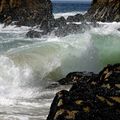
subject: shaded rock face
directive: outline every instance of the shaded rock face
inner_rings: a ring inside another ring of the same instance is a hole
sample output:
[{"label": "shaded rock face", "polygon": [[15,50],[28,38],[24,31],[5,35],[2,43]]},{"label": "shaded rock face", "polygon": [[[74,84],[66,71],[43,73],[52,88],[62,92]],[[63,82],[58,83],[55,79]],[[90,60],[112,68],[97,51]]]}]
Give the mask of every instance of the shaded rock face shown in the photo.
[{"label": "shaded rock face", "polygon": [[116,22],[120,21],[120,0],[93,0],[92,6],[91,7],[86,14],[85,17],[88,21],[93,21],[93,20],[105,22],[109,22],[118,21]]},{"label": "shaded rock face", "polygon": [[[18,21],[17,24],[20,25],[25,25],[32,26],[37,24],[41,24],[41,22],[47,19],[48,20],[52,18],[52,2],[51,4],[50,0],[1,0],[0,3],[0,22],[5,22],[6,24],[9,23],[11,21],[10,20],[12,21]],[[8,20],[5,20],[7,19],[8,19]]]},{"label": "shaded rock face", "polygon": [[120,64],[116,64],[114,65],[109,65],[102,70],[99,74],[89,73],[88,75],[84,73],[80,72],[76,72],[68,74],[64,79],[65,81],[66,78],[67,82],[72,80],[77,82],[72,82],[73,86],[72,87],[69,91],[63,90],[57,93],[55,97],[51,106],[49,114],[47,120],[119,120],[120,118]]}]

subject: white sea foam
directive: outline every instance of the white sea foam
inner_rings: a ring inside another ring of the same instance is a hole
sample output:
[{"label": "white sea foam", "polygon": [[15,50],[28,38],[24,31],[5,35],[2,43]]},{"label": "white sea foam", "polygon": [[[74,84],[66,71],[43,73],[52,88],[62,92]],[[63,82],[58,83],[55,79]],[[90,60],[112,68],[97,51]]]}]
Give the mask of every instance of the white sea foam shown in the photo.
[{"label": "white sea foam", "polygon": [[18,27],[14,25],[10,25],[6,27],[4,27],[4,24],[0,24],[0,33],[11,33],[12,34],[17,33],[21,34],[19,33],[23,33],[29,30],[31,28],[29,27],[24,26]]},{"label": "white sea foam", "polygon": [[120,31],[116,30],[119,28],[120,28],[120,22],[104,23],[100,22],[97,23],[101,25],[102,26],[95,28],[91,29],[91,30],[94,34],[107,35],[113,34],[119,36],[120,35]]},{"label": "white sea foam", "polygon": [[[27,65],[25,66],[19,67],[21,66],[17,67],[12,60],[5,56],[0,56],[0,72],[1,70],[0,75],[0,96],[4,97],[13,98],[17,96],[21,96],[22,91],[23,92],[21,88],[22,87],[26,86],[27,83],[28,85],[28,80],[32,79],[32,71]],[[30,94],[30,91],[29,92]]]},{"label": "white sea foam", "polygon": [[54,13],[54,17],[57,18],[61,17],[62,16],[66,18],[69,16],[73,16],[77,14],[85,14],[87,12],[68,12],[64,13]]}]

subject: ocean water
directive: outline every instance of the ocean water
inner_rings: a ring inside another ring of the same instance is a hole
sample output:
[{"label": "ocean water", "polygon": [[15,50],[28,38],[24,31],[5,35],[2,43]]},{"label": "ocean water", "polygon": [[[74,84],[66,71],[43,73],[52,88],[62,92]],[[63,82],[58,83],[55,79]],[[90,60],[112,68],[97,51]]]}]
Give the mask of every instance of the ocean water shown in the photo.
[{"label": "ocean water", "polygon": [[91,2],[82,2],[68,1],[69,2],[63,1],[54,1],[53,4],[53,12],[56,13],[62,13],[71,12],[75,11],[73,12],[79,11],[83,11],[83,12],[89,9],[90,7]]},{"label": "ocean water", "polygon": [[[97,72],[101,70],[106,64],[111,64],[120,62],[120,31],[116,30],[120,27],[120,23],[112,22],[114,23],[100,23],[99,22],[100,26],[96,28],[91,26],[91,28],[86,30],[84,33],[70,34],[64,37],[57,37],[51,34],[51,35],[41,38],[26,38],[25,34],[32,28],[22,26],[22,27],[11,26],[3,27],[4,25],[0,23],[0,120],[45,120],[48,114],[50,106],[56,92],[60,90],[65,88],[70,89],[65,86],[61,86],[57,88],[49,89],[45,89],[48,85],[63,77],[68,73],[74,71],[90,71]],[[66,17],[69,15],[73,15],[77,13],[81,13],[84,14],[89,6],[89,4],[85,10],[68,10],[69,6],[66,7],[67,10],[64,12],[62,8],[60,12],[58,7],[58,12],[54,12],[54,16],[56,17],[62,16]]]}]

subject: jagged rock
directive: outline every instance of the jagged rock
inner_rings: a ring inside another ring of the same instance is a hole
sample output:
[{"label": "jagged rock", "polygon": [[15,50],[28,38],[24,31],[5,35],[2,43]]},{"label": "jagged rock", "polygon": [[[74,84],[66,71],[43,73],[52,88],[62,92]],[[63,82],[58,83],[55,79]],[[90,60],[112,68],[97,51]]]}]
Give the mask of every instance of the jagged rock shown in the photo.
[{"label": "jagged rock", "polygon": [[85,20],[83,15],[81,14],[77,14],[74,16],[68,16],[67,18],[67,22],[81,22]]},{"label": "jagged rock", "polygon": [[46,34],[50,32],[54,29],[54,23],[55,25],[54,20],[54,18],[48,20],[47,18],[43,20],[40,25],[39,29],[44,31],[45,35]]},{"label": "jagged rock", "polygon": [[55,35],[59,37],[63,37],[70,34],[81,33],[85,31],[87,28],[87,30],[90,29],[90,25],[84,22],[82,24],[78,24],[72,23],[64,25],[66,26],[60,27],[58,29],[54,30]]},{"label": "jagged rock", "polygon": [[55,25],[53,26],[58,27],[62,27],[66,25],[66,21],[64,17],[60,17],[60,18],[55,19]]},{"label": "jagged rock", "polygon": [[70,23],[72,24],[67,24],[67,25],[63,27],[59,27],[56,31],[55,29],[55,35],[59,37],[62,36],[62,37],[72,33],[76,33],[81,31],[82,29],[80,25],[74,24]]},{"label": "jagged rock", "polygon": [[[117,64],[113,65],[109,65],[102,70],[99,74],[95,75],[92,73],[88,73],[91,75],[86,75],[81,72],[77,72],[71,73],[66,76],[67,80],[74,80],[72,88],[69,91],[63,90],[57,93],[52,103],[49,114],[47,118],[47,120],[119,120],[120,118],[120,64]],[[78,79],[79,77],[79,81]]]},{"label": "jagged rock", "polygon": [[44,18],[48,20],[53,17],[52,14],[52,4],[50,0],[1,0],[0,3],[0,22],[4,22],[6,23],[7,21],[5,22],[5,21],[8,17],[12,17],[11,18],[12,21],[17,21],[17,25],[21,25],[34,26],[34,25],[41,24],[41,23],[44,19]]},{"label": "jagged rock", "polygon": [[95,80],[97,76],[98,75],[92,72],[71,72],[73,73],[69,73],[65,78],[58,80],[58,83],[61,85],[69,85],[70,84],[71,85],[75,83],[77,83],[83,79],[87,79],[91,77],[95,78]]},{"label": "jagged rock", "polygon": [[91,7],[88,11],[84,16],[88,21],[93,21],[93,20],[105,22],[109,22],[118,21],[116,22],[120,21],[120,0],[93,0],[92,6]]},{"label": "jagged rock", "polygon": [[[34,31],[36,30],[30,31],[28,32],[26,36],[28,37],[32,37],[32,38],[36,36],[37,37],[39,38],[42,35],[47,35],[48,33],[51,34],[51,33],[55,35],[55,36],[62,37],[66,36],[70,34],[81,33],[85,32],[85,31],[90,29],[92,27],[90,26],[97,27],[100,25],[95,22],[90,23],[92,24],[88,24],[85,22],[80,23],[82,24],[69,23],[71,24],[66,24],[66,22],[63,17],[63,20],[64,21],[57,22],[62,19],[62,18],[58,18],[60,19],[51,19],[53,20],[46,22],[48,21],[43,21],[41,25],[37,27],[39,30],[43,30],[42,34],[40,33],[42,32]],[[32,33],[32,35],[28,35],[31,33]],[[39,33],[40,35],[38,35]]]}]

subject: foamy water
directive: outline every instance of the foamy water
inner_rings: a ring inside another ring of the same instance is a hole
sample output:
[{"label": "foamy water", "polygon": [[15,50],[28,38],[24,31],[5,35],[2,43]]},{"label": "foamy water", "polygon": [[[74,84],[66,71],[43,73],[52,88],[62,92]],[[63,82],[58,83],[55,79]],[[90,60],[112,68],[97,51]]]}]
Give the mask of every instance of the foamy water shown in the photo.
[{"label": "foamy water", "polygon": [[[19,28],[15,26],[9,26],[4,29],[2,23],[0,26],[0,114],[0,120],[45,120],[49,110],[50,105],[54,96],[57,91],[61,89],[65,89],[65,87],[61,86],[57,88],[51,89],[45,89],[49,84],[65,76],[67,73],[75,71],[90,71],[97,72],[101,70],[104,65],[114,63],[120,62],[120,50],[119,52],[120,44],[120,31],[116,30],[120,27],[120,23],[112,22],[114,23],[99,23],[100,27],[95,28],[91,26],[91,29],[87,30],[87,28],[85,33],[71,34],[67,36],[63,37],[58,37],[51,35],[44,38],[36,38],[32,39],[26,38],[25,34],[32,28],[26,27],[21,27]],[[63,16],[67,17],[70,13],[65,13],[61,16]],[[62,14],[56,14],[56,17],[58,17]]]},{"label": "foamy water", "polygon": [[79,12],[77,11],[75,12],[71,12],[59,13],[55,13],[54,16],[56,18],[58,18],[62,16],[66,19],[68,16],[73,16],[77,14],[85,14],[86,12],[87,11],[83,12]]}]

